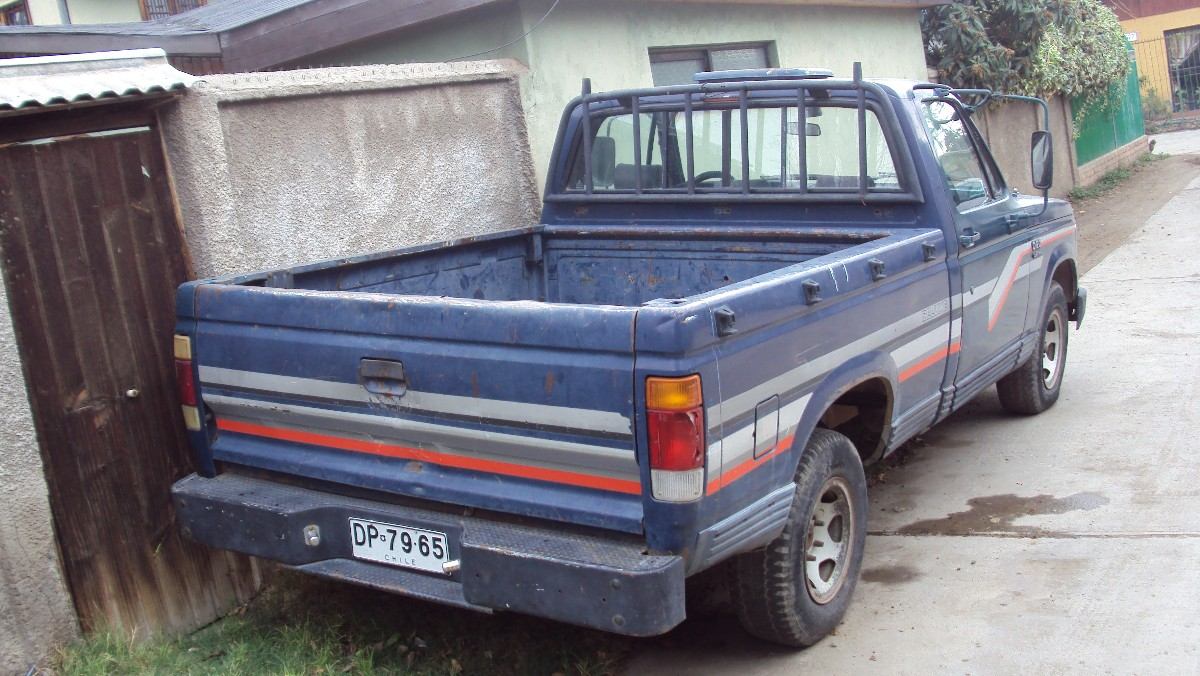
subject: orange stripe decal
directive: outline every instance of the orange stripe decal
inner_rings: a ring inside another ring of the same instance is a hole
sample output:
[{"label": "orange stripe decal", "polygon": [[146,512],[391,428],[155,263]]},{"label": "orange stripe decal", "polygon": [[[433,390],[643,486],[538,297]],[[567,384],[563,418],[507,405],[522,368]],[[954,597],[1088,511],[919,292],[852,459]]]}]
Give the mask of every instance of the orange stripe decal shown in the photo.
[{"label": "orange stripe decal", "polygon": [[302,431],[223,419],[217,419],[218,429],[239,434],[262,437],[372,455],[425,462],[442,466],[504,475],[634,495],[641,494],[641,486],[639,482],[483,459],[452,455],[399,445]]},{"label": "orange stripe decal", "polygon": [[[1032,244],[1030,247],[1021,251],[1013,266],[1012,272],[1005,285],[995,309],[988,322],[988,330],[992,331],[1005,304],[1010,291],[1016,280],[1021,265],[1024,258],[1032,253]],[[1077,225],[1072,225],[1041,241],[1039,246],[1043,247],[1052,244],[1076,231]]]},{"label": "orange stripe decal", "polygon": [[724,473],[719,477],[709,482],[706,489],[706,494],[711,495],[744,476],[764,463],[782,453],[791,447],[795,437],[794,433],[780,440],[770,451],[757,458],[751,458]]},{"label": "orange stripe decal", "polygon": [[941,348],[927,356],[900,372],[898,381],[903,382],[907,380],[933,365],[938,363],[950,355],[959,353],[961,349],[961,341],[956,341],[947,347]]}]

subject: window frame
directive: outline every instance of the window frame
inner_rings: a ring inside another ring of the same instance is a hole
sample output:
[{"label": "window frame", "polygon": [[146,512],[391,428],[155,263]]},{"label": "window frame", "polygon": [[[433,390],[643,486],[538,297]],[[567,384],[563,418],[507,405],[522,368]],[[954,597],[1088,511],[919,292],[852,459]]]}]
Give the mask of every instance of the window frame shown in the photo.
[{"label": "window frame", "polygon": [[[984,200],[965,208],[961,204],[955,203],[955,212],[965,213],[991,204],[1004,198],[1007,188],[995,166],[994,161],[982,140],[977,129],[970,119],[970,112],[956,99],[948,97],[931,96],[918,101],[924,106],[939,102],[948,104],[955,109],[966,133],[966,137],[982,175],[987,194]],[[921,126],[932,151],[934,145],[927,123],[922,119]],[[935,153],[939,168],[945,178],[945,172],[940,157]]]},{"label": "window frame", "polygon": [[[634,189],[609,189],[593,192],[590,199],[601,195],[604,199],[654,197],[690,197],[730,198],[775,196],[781,198],[805,195],[829,197],[847,195],[858,197],[858,188],[807,188],[802,192],[798,188],[776,187],[767,188],[751,187],[748,192],[743,192],[740,186],[724,185],[708,187],[694,186],[694,193],[688,194],[685,187],[671,187],[667,188],[643,186],[641,195]],[[873,99],[866,99],[864,109],[875,118],[896,172],[897,187],[882,189],[867,188],[868,196],[909,196],[914,194],[914,188],[905,184],[909,179],[903,175],[901,167],[907,147],[899,147],[906,141],[886,122],[887,116],[880,104]],[[558,182],[562,189],[550,194],[564,198],[577,198],[586,196],[583,189],[570,187],[570,182],[575,166],[582,162],[582,126],[580,125],[570,141],[570,152]],[[632,114],[632,108],[626,104],[591,110],[593,134],[598,134],[601,126],[613,117]],[[779,97],[761,97],[747,102],[747,109],[795,107],[795,99]],[[809,97],[806,102],[809,107],[836,107],[854,110],[856,106],[851,100],[842,98],[831,100]],[[682,114],[685,110],[670,103],[641,104],[638,113],[648,115],[664,112]],[[737,114],[740,106],[731,102],[705,106],[694,105],[691,111],[711,110]],[[685,167],[687,162],[686,148],[677,139],[671,144],[678,153],[681,167]],[[646,144],[660,147],[651,134]],[[731,153],[723,151],[723,161],[732,160]],[[725,124],[722,131],[730,132],[732,125]],[[668,167],[664,161],[664,176]],[[723,166],[722,171],[728,173],[728,168]]]},{"label": "window frame", "polygon": [[189,0],[195,3],[196,6],[180,8],[180,3],[190,1],[188,0],[161,0],[165,3],[168,13],[159,15],[153,15],[150,5],[150,0],[139,0],[140,9],[143,20],[147,21],[176,15],[188,11],[202,7],[207,5],[208,0]]},{"label": "window frame", "polygon": [[[0,25],[32,25],[33,23],[27,0],[18,0],[16,2],[0,7]],[[10,16],[16,12],[22,12],[27,23],[11,23]]]},{"label": "window frame", "polygon": [[[695,60],[698,56],[703,62],[703,72],[714,72],[713,63],[713,52],[726,50],[745,49],[761,49],[764,56],[765,68],[778,67],[777,51],[773,40],[755,41],[659,47],[649,47],[648,52],[652,83],[653,81],[653,65],[659,63]],[[663,86],[655,82],[655,86]]]}]

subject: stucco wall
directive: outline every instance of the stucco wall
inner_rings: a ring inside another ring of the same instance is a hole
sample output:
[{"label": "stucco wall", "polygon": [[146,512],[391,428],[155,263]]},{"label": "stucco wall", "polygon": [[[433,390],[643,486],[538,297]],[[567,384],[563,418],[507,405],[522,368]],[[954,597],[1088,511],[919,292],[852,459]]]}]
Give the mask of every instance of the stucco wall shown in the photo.
[{"label": "stucco wall", "polygon": [[[609,1],[594,3],[564,3],[528,39],[530,71],[522,83],[535,165],[542,185],[563,106],[579,93],[582,77],[591,77],[594,91],[652,85],[649,47],[774,41],[780,66],[814,66],[830,68],[840,77],[850,77],[853,61],[862,61],[865,76],[923,78],[926,73],[917,11],[842,7],[746,5],[742,6]],[[530,25],[544,14],[551,0],[521,0],[525,21]]]},{"label": "stucco wall", "polygon": [[512,62],[487,61],[470,63],[318,69],[208,77],[162,117],[186,237],[199,276],[272,268],[527,225],[537,222],[538,206],[516,79],[521,66]]},{"label": "stucco wall", "polygon": [[[798,5],[698,4],[620,0],[562,1],[553,13],[524,40],[495,54],[528,63],[530,72],[522,78],[522,92],[535,169],[542,186],[563,106],[579,93],[582,78],[591,77],[595,91],[652,85],[648,49],[658,47],[746,42],[774,42],[781,66],[816,66],[832,68],[837,75],[849,77],[853,61],[862,61],[867,77],[924,78],[926,74],[917,8],[895,9]],[[516,0],[493,7],[459,15],[451,19],[313,56],[302,65],[330,65],[381,62],[435,61],[457,57],[505,43],[529,29],[543,16],[553,0]]]},{"label": "stucco wall", "polygon": [[4,285],[0,281],[0,379],[5,385],[0,391],[0,674],[25,673],[31,665],[51,654],[55,648],[74,637],[78,631],[73,607],[60,570],[46,483],[25,387],[20,358],[9,313],[9,307]]},{"label": "stucco wall", "polygon": [[[1031,157],[1030,140],[1032,133],[1041,127],[1042,113],[1039,107],[1025,103],[989,104],[982,114],[976,114],[973,119],[987,143],[1008,184],[1026,194],[1041,194],[1032,188],[1030,161]],[[1060,95],[1050,99],[1050,130],[1053,136],[1054,168],[1054,182],[1049,194],[1055,197],[1064,197],[1077,185],[1078,177],[1075,165],[1072,118],[1069,106]]]}]

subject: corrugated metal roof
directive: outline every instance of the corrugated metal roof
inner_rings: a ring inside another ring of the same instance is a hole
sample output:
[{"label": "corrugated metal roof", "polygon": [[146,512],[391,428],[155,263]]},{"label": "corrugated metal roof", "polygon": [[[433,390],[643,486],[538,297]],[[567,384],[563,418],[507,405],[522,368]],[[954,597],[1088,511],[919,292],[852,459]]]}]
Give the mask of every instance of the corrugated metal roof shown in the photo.
[{"label": "corrugated metal roof", "polygon": [[181,90],[191,85],[195,78],[170,66],[162,49],[147,49],[0,60],[0,114],[36,106],[61,106],[85,101],[142,96]]}]

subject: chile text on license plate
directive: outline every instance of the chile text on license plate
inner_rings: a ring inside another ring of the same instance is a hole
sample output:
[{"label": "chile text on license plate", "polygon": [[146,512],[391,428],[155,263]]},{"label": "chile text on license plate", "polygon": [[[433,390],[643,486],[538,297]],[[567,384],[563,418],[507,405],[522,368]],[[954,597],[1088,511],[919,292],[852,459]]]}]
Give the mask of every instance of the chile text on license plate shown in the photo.
[{"label": "chile text on license plate", "polygon": [[439,573],[444,573],[443,565],[449,560],[447,534],[428,530],[355,518],[349,518],[353,555],[357,558],[398,566]]}]

